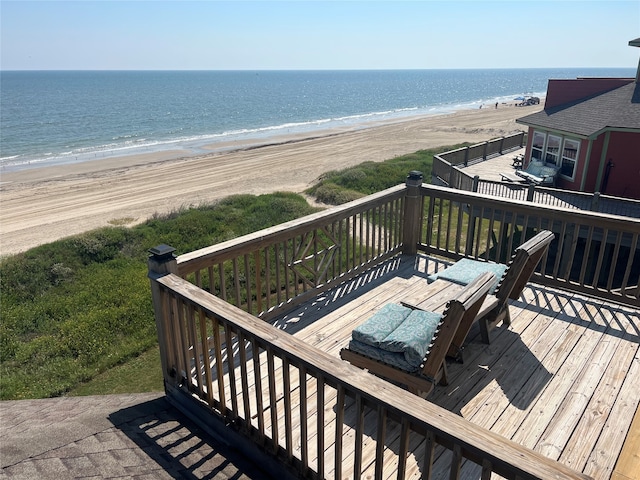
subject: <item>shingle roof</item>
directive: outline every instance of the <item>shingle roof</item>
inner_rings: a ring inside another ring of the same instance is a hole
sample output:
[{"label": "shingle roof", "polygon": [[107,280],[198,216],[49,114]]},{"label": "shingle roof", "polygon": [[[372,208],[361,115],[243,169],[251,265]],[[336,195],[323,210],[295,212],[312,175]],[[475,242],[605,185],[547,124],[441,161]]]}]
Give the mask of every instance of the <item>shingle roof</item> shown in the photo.
[{"label": "shingle roof", "polygon": [[234,479],[241,480],[269,478],[265,472],[222,440],[209,436],[168,403],[163,393],[115,395],[84,397],[66,397],[38,400],[0,401],[0,479],[55,480],[76,478],[93,479],[189,479],[204,478],[220,480]]},{"label": "shingle roof", "polygon": [[625,85],[606,92],[548,109],[517,119],[517,122],[530,126],[570,133],[586,137],[594,137],[607,129],[629,129],[640,130],[640,84],[632,82]]}]

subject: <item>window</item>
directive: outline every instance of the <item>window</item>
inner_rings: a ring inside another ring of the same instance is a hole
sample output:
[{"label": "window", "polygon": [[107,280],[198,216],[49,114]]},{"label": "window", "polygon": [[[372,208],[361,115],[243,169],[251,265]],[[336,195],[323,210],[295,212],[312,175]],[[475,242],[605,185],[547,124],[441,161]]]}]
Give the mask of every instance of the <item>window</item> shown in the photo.
[{"label": "window", "polygon": [[573,139],[565,138],[562,153],[560,174],[567,177],[573,179],[574,177],[576,164],[578,156],[579,141]]},{"label": "window", "polygon": [[580,140],[555,135],[542,131],[534,131],[531,144],[531,161],[541,161],[561,167],[559,174],[569,179],[574,180],[578,157],[578,153],[580,144]]},{"label": "window", "polygon": [[546,135],[542,132],[534,131],[533,136],[531,152],[531,160],[542,161],[544,148],[545,140]]},{"label": "window", "polygon": [[545,156],[545,162],[551,164],[558,166],[559,164],[558,160],[560,151],[560,147],[562,142],[562,138],[558,136],[553,135],[549,135],[547,145]]}]

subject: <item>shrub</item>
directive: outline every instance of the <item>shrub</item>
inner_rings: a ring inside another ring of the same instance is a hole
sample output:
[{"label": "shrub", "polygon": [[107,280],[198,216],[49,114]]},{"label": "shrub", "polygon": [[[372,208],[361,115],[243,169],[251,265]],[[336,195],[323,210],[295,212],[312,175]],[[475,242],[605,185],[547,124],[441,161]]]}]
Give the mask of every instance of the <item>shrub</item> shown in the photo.
[{"label": "shrub", "polygon": [[324,183],[315,190],[315,199],[319,202],[331,205],[340,205],[364,196],[364,194],[356,191],[343,188],[333,183]]},{"label": "shrub", "polygon": [[420,151],[382,162],[367,162],[339,171],[331,171],[321,176],[316,184],[305,192],[324,203],[335,204],[344,203],[357,198],[353,192],[358,192],[362,195],[368,195],[405,182],[408,173],[413,170],[421,171],[426,179],[430,178],[433,159],[433,155],[456,147],[449,147],[445,148]]}]

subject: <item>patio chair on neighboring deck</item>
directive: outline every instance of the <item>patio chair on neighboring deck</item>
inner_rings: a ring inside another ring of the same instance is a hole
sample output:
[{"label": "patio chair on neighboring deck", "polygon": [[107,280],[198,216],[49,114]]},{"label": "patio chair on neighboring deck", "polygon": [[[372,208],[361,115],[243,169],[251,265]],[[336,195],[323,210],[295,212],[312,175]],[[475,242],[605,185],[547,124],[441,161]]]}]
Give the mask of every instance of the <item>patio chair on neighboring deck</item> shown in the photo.
[{"label": "patio chair on neighboring deck", "polygon": [[426,396],[432,391],[436,382],[446,385],[447,381],[445,358],[451,342],[461,322],[469,323],[475,317],[495,279],[491,273],[484,273],[460,291],[456,297],[450,300],[442,314],[420,310],[416,310],[396,304],[388,304],[352,332],[352,338],[348,347],[341,350],[340,357],[358,367],[366,369],[372,373],[387,379],[404,385],[413,393]]},{"label": "patio chair on neighboring deck", "polygon": [[[428,281],[432,282],[438,279],[445,280],[462,285],[465,285],[484,272],[490,272],[500,279],[492,288],[486,302],[490,309],[482,309],[479,313],[478,318],[482,340],[486,343],[490,343],[489,333],[501,320],[508,326],[511,322],[508,300],[517,300],[555,236],[551,231],[543,230],[515,249],[513,256],[507,265],[470,259],[462,259],[451,266],[437,273],[428,276]],[[471,321],[469,324],[461,324],[459,330],[453,340],[449,355],[461,359],[460,353],[465,339],[472,325]]]}]

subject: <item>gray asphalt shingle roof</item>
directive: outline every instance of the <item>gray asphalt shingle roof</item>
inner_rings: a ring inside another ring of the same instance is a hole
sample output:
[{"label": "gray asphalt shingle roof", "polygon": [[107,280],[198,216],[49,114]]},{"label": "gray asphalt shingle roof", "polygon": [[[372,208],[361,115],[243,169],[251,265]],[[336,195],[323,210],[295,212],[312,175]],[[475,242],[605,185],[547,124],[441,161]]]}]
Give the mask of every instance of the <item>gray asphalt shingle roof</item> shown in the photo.
[{"label": "gray asphalt shingle roof", "polygon": [[0,402],[0,479],[24,480],[103,479],[191,479],[244,480],[269,478],[267,474],[240,453],[222,441],[208,435],[171,405],[162,393],[74,397]]},{"label": "gray asphalt shingle roof", "polygon": [[594,137],[606,129],[633,129],[640,130],[640,84],[631,83],[606,92],[548,109],[521,118],[516,121],[529,126],[570,133],[585,137]]}]

